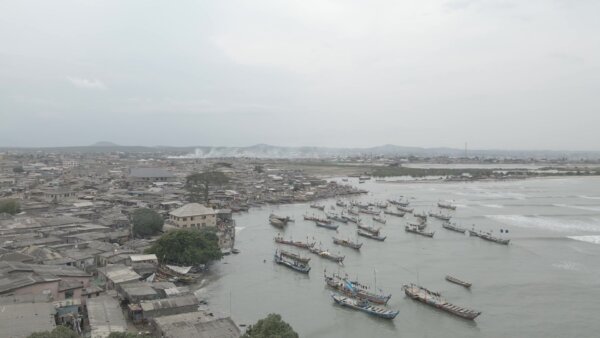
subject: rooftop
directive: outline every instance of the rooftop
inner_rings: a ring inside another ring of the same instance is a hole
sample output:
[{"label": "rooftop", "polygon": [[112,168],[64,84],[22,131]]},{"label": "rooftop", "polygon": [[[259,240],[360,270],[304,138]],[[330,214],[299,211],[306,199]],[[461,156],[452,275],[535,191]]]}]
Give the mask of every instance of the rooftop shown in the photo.
[{"label": "rooftop", "polygon": [[88,314],[89,322],[91,329],[91,338],[105,338],[112,332],[125,332],[127,327],[123,314],[118,301],[112,297],[107,295],[97,297],[88,299],[86,303]]},{"label": "rooftop", "polygon": [[14,304],[5,304],[0,306],[0,325],[3,337],[12,337],[17,338],[29,336],[32,332],[47,331],[51,331],[55,327],[54,320],[54,315],[56,311],[52,303],[18,303]]},{"label": "rooftop", "polygon": [[206,207],[198,203],[190,203],[185,205],[170,212],[170,216],[171,215],[178,217],[186,217],[204,215],[214,215],[215,211],[211,208]]},{"label": "rooftop", "polygon": [[159,168],[134,168],[130,169],[130,176],[135,177],[139,177],[143,178],[146,177],[150,178],[157,177],[174,177],[176,176],[172,173],[166,170]]}]

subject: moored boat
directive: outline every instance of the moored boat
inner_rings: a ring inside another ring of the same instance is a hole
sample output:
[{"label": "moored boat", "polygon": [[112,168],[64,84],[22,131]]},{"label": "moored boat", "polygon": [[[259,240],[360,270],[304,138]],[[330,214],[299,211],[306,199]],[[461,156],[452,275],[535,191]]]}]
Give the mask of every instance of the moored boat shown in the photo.
[{"label": "moored boat", "polygon": [[362,284],[357,281],[353,281],[342,277],[335,273],[330,276],[324,273],[324,278],[327,285],[341,293],[356,298],[368,300],[369,302],[379,304],[387,304],[392,295],[390,294],[383,294],[379,289],[380,293],[372,292],[370,287]]},{"label": "moored boat", "polygon": [[342,223],[347,223],[348,221],[347,219],[342,216],[332,213],[326,213],[326,216],[328,220],[336,221]]},{"label": "moored boat", "polygon": [[316,216],[312,215],[313,216],[308,215],[304,215],[303,217],[305,221],[306,220],[318,222],[329,224],[333,223],[329,220],[325,218],[320,218]]},{"label": "moored boat", "polygon": [[463,286],[467,288],[470,288],[472,284],[468,282],[463,281],[459,279],[449,275],[448,274],[445,278],[447,281]]},{"label": "moored boat", "polygon": [[403,286],[406,295],[413,299],[417,300],[423,303],[461,317],[463,318],[472,320],[481,314],[481,312],[465,308],[449,303],[443,298],[439,292],[433,292],[423,287],[413,284]]},{"label": "moored boat", "polygon": [[414,209],[415,208],[409,208],[405,206],[398,206],[400,205],[396,206],[396,209],[402,212],[409,213],[413,213]]},{"label": "moored boat", "polygon": [[373,215],[379,215],[380,213],[379,211],[368,209],[364,209],[362,208],[358,211],[361,213],[363,213]]},{"label": "moored boat", "polygon": [[427,237],[431,238],[434,236],[434,232],[426,232],[418,229],[418,227],[410,226],[406,225],[408,226],[405,226],[405,231],[408,232],[418,234]]},{"label": "moored boat", "polygon": [[504,239],[497,237],[493,236],[490,232],[485,233],[480,231],[469,230],[469,235],[472,236],[479,237],[485,240],[497,243],[499,244],[508,245],[510,241],[510,239]]},{"label": "moored boat", "polygon": [[357,229],[357,234],[360,236],[366,237],[372,239],[374,239],[379,241],[383,241],[388,237],[386,236],[382,236],[378,234],[375,234],[365,231],[359,229],[358,231]]},{"label": "moored boat", "polygon": [[333,240],[334,244],[335,244],[351,248],[357,250],[358,250],[362,247],[362,243],[356,243],[349,240],[341,239],[339,239],[335,237],[333,237]]},{"label": "moored boat", "polygon": [[319,248],[314,248],[314,247],[309,249],[309,251],[317,255],[326,259],[331,260],[335,262],[342,263],[346,256],[342,256],[333,254],[326,250],[323,250]]},{"label": "moored boat", "polygon": [[384,210],[384,214],[400,217],[404,217],[405,216],[405,212],[396,212],[392,211]]},{"label": "moored boat", "polygon": [[282,229],[285,227],[286,223],[280,220],[281,219],[274,218],[270,218],[269,221],[270,224],[277,228]]},{"label": "moored boat", "polygon": [[321,205],[319,205],[315,203],[316,204],[311,204],[309,205],[311,209],[312,208],[317,209],[323,211],[325,208],[325,206]]},{"label": "moored boat", "polygon": [[373,220],[374,221],[382,224],[386,224],[386,219],[385,219],[381,217],[377,216],[372,218]]},{"label": "moored boat", "polygon": [[416,228],[419,230],[423,230],[427,227],[427,223],[425,222],[418,223],[414,223],[408,222],[408,226]]},{"label": "moored boat", "polygon": [[332,294],[331,297],[337,304],[357,310],[376,316],[380,318],[389,319],[394,319],[399,313],[399,311],[395,311],[372,305],[370,305],[368,301],[361,299],[356,299],[341,295],[337,294]]},{"label": "moored boat", "polygon": [[464,234],[466,231],[466,229],[458,227],[458,226],[452,223],[448,222],[444,222],[442,225],[442,227],[446,229]]},{"label": "moored boat", "polygon": [[420,213],[414,213],[413,216],[422,220],[427,220],[427,214],[424,212]]},{"label": "moored boat", "polygon": [[299,241],[287,240],[280,236],[276,236],[274,239],[276,243],[287,245],[289,245],[304,249],[308,249],[314,247],[315,243],[303,242]]},{"label": "moored boat", "polygon": [[437,203],[438,207],[451,210],[456,210],[456,206],[446,202],[439,202]]},{"label": "moored boat", "polygon": [[452,216],[444,215],[440,213],[429,212],[429,216],[435,218],[440,219],[438,220],[448,221],[452,218],[450,217]]},{"label": "moored boat", "polygon": [[281,255],[282,256],[287,257],[304,264],[308,264],[310,260],[310,257],[304,257],[298,254],[284,250],[279,250],[279,252]]},{"label": "moored boat", "polygon": [[333,224],[319,221],[315,221],[316,226],[321,227],[332,230],[337,230],[339,226],[338,224]]},{"label": "moored boat", "polygon": [[283,265],[296,271],[303,273],[307,273],[310,271],[310,267],[307,265],[303,263],[299,262],[295,260],[289,260],[285,259],[281,253],[276,252],[274,256],[274,261],[278,264]]},{"label": "moored boat", "polygon": [[381,229],[368,226],[358,223],[357,224],[358,229],[368,232],[374,235],[378,235],[379,234]]}]

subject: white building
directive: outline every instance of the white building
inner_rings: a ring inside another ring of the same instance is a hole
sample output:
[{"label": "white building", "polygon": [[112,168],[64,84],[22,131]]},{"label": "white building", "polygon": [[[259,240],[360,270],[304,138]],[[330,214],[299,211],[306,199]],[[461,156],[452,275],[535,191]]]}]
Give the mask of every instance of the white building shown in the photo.
[{"label": "white building", "polygon": [[216,212],[212,208],[208,208],[198,203],[190,203],[174,210],[169,213],[169,222],[179,228],[192,228],[215,227],[217,224]]}]

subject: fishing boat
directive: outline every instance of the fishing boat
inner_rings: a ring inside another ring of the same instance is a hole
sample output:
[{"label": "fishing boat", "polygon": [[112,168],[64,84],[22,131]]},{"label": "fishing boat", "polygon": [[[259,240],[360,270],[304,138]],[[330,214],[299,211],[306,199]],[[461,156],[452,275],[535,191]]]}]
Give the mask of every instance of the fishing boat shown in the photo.
[{"label": "fishing boat", "polygon": [[372,217],[373,221],[383,224],[386,224],[386,219],[385,219],[381,217],[375,216],[377,217]]},{"label": "fishing boat", "polygon": [[414,216],[415,217],[425,221],[427,220],[427,214],[424,212],[420,213],[415,213],[413,214]]},{"label": "fishing boat", "polygon": [[274,258],[275,263],[286,266],[287,267],[299,272],[304,273],[309,273],[310,269],[311,268],[307,265],[303,263],[299,262],[295,260],[288,260],[284,258],[281,254],[276,251]]},{"label": "fishing boat", "polygon": [[395,311],[372,305],[370,305],[368,301],[360,299],[356,299],[337,294],[332,293],[331,297],[335,302],[337,304],[367,313],[375,316],[380,318],[389,319],[394,319],[399,313],[399,311]]},{"label": "fishing boat", "polygon": [[481,312],[465,308],[449,303],[441,296],[439,292],[433,292],[423,287],[413,284],[403,286],[406,295],[413,299],[428,305],[442,310],[461,317],[467,319],[473,320],[482,313]]},{"label": "fishing boat", "polygon": [[376,206],[381,209],[385,209],[388,208],[388,204],[384,202],[380,202],[376,203]]},{"label": "fishing boat", "polygon": [[396,206],[396,209],[399,211],[407,213],[413,213],[414,209],[415,208],[410,208],[403,206]]},{"label": "fishing boat", "polygon": [[304,249],[308,249],[314,247],[315,243],[302,242],[300,241],[286,240],[282,237],[277,235],[274,239],[276,243],[287,245],[289,245]]},{"label": "fishing boat", "polygon": [[326,250],[323,250],[319,248],[314,248],[314,247],[309,249],[309,251],[317,255],[326,259],[331,260],[335,262],[342,263],[346,256],[342,256],[333,254]]},{"label": "fishing boat", "polygon": [[347,278],[344,278],[335,273],[329,276],[325,272],[324,277],[327,286],[338,291],[339,292],[351,297],[360,299],[364,299],[372,303],[379,304],[386,304],[392,296],[391,294],[384,294],[380,289],[378,293],[373,292],[369,286],[362,284],[357,281],[353,281]]},{"label": "fishing boat", "polygon": [[448,221],[452,218],[450,217],[452,216],[444,215],[440,213],[429,212],[429,216],[435,218],[440,219],[438,220]]},{"label": "fishing boat", "polygon": [[363,184],[361,183],[365,183],[365,180],[359,179],[358,183]]},{"label": "fishing boat", "polygon": [[408,226],[417,228],[419,230],[423,230],[427,227],[427,223],[425,222],[418,223],[414,223],[408,222]]},{"label": "fishing boat", "polygon": [[437,204],[439,208],[442,208],[452,210],[456,210],[456,206],[453,205],[449,203],[445,202],[438,202]]},{"label": "fishing boat", "polygon": [[373,215],[379,215],[380,213],[381,212],[369,209],[362,209],[362,208],[358,211],[361,213],[363,213]]},{"label": "fishing boat", "polygon": [[276,215],[277,214],[270,214],[269,217],[269,219],[275,219],[279,220],[284,223],[287,224],[289,222],[294,221],[288,216],[284,217]]},{"label": "fishing boat", "polygon": [[348,178],[342,178],[343,183],[344,182],[348,182]]},{"label": "fishing boat", "polygon": [[383,241],[385,240],[387,236],[382,236],[378,234],[375,234],[365,231],[359,229],[358,231],[357,229],[357,234],[360,236],[366,237],[372,239],[378,240],[379,241]]},{"label": "fishing boat", "polygon": [[304,264],[308,264],[310,260],[310,258],[308,257],[304,257],[298,254],[284,250],[279,250],[279,252],[281,255],[282,256],[287,257]]},{"label": "fishing boat", "polygon": [[444,222],[442,225],[442,227],[446,229],[464,234],[466,231],[466,229],[462,228],[459,227],[452,223],[448,222]]},{"label": "fishing boat", "polygon": [[452,276],[448,275],[444,278],[448,281],[468,288],[470,288],[472,284],[461,280]]},{"label": "fishing boat", "polygon": [[431,238],[434,236],[434,232],[426,232],[418,229],[418,227],[411,226],[407,225],[406,227],[405,225],[405,231],[408,232],[418,234],[427,237]]},{"label": "fishing boat", "polygon": [[403,212],[396,212],[392,211],[384,210],[384,214],[400,217],[404,217],[405,215],[405,213]]},{"label": "fishing boat", "polygon": [[333,224],[319,221],[315,221],[316,226],[321,227],[332,230],[337,230],[339,226],[338,224]]},{"label": "fishing boat", "polygon": [[471,236],[473,236],[481,238],[488,241],[494,242],[499,244],[508,245],[510,241],[510,239],[504,239],[497,237],[493,236],[490,232],[483,232],[479,231],[469,230],[470,237]]},{"label": "fishing boat", "polygon": [[335,244],[351,248],[356,250],[360,250],[361,246],[362,248],[362,243],[356,243],[349,240],[341,239],[339,239],[335,237],[333,237],[333,240],[334,244]]},{"label": "fishing boat", "polygon": [[321,218],[314,216],[304,215],[304,220],[306,220],[318,222],[329,224],[333,223],[329,220],[325,218]]},{"label": "fishing boat", "polygon": [[343,202],[345,201],[340,200],[336,200],[336,206],[343,207],[347,207],[347,203]]},{"label": "fishing boat", "polygon": [[374,235],[378,235],[381,229],[382,228],[376,228],[357,223],[357,227],[361,230],[368,232]]},{"label": "fishing boat", "polygon": [[311,204],[309,205],[311,209],[312,208],[317,209],[323,211],[325,208],[325,206],[321,205],[319,205],[315,203],[316,204]]},{"label": "fishing boat", "polygon": [[342,216],[337,215],[337,214],[330,213],[326,213],[326,216],[328,220],[337,221],[337,222],[346,223],[348,222],[348,220]]},{"label": "fishing boat", "polygon": [[359,217],[343,216],[341,217],[343,217],[349,222],[357,224],[361,222],[361,219]]},{"label": "fishing boat", "polygon": [[347,210],[349,214],[356,216],[359,216],[359,211],[352,208],[351,208]]},{"label": "fishing boat", "polygon": [[282,229],[285,227],[286,223],[280,220],[281,219],[274,218],[270,218],[269,221],[270,224],[277,228]]}]

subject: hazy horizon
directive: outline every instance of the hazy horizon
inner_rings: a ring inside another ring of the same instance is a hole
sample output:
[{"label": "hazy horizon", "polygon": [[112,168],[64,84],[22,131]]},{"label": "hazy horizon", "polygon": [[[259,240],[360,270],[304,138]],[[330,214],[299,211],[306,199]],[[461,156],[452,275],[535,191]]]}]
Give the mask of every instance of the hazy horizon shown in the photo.
[{"label": "hazy horizon", "polygon": [[89,1],[59,0],[55,1],[13,1],[0,3],[0,147],[31,147],[84,146],[106,139],[120,145],[165,146],[206,145],[243,147],[256,144],[364,148],[387,144],[428,148],[444,147],[462,149],[467,141],[469,149],[585,151],[600,151],[597,127],[600,123],[598,93],[600,89],[600,23],[597,19],[600,2],[555,0],[523,2],[504,0],[437,0],[399,3],[394,1],[231,1],[201,2]]}]

